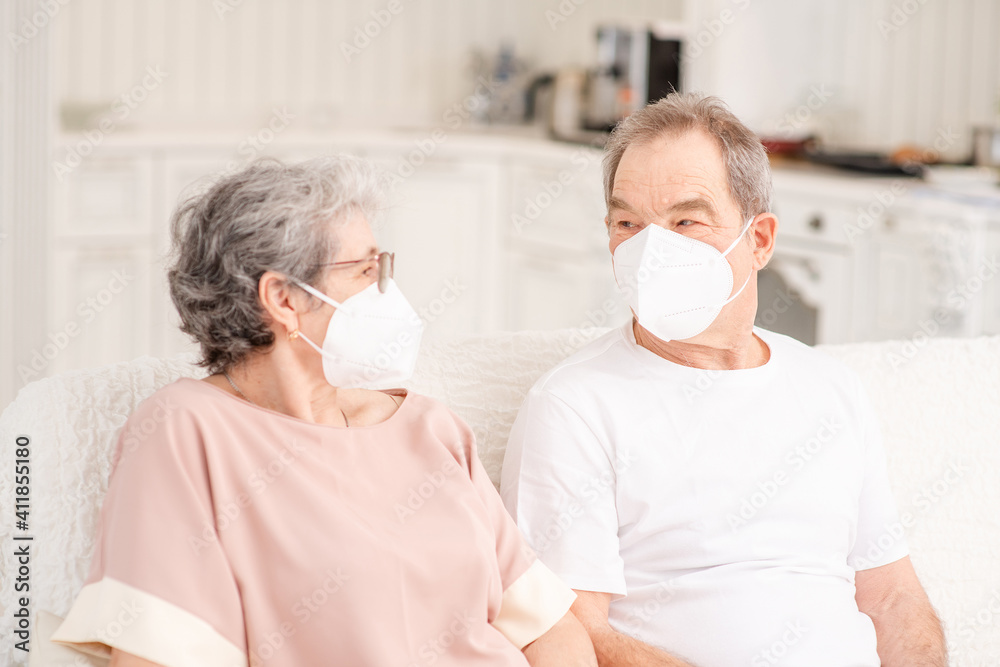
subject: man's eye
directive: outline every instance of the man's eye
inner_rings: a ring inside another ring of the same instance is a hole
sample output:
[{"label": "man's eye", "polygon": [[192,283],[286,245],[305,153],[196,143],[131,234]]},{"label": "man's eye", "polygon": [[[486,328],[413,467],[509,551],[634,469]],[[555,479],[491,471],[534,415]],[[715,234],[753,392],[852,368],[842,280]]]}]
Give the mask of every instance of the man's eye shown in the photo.
[{"label": "man's eye", "polygon": [[697,221],[686,219],[678,222],[677,225],[683,227],[690,226],[697,223],[695,222]]},{"label": "man's eye", "polygon": [[620,220],[616,222],[616,227],[628,229],[636,227],[635,223],[625,220]]}]

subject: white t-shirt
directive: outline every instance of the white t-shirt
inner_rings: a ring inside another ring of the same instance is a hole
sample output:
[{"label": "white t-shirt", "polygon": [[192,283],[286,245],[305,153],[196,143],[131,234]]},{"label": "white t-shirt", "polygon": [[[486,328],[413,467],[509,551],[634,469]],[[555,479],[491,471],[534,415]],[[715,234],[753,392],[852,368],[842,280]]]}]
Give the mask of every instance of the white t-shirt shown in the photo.
[{"label": "white t-shirt", "polygon": [[791,338],[759,329],[753,330],[770,348],[769,362],[757,368],[723,371],[702,370],[674,364],[637,345],[630,323],[603,336],[546,374],[530,391],[512,429],[502,472],[501,493],[506,506],[542,561],[574,589],[613,593],[609,616],[612,627],[702,667],[748,666],[879,667],[874,626],[855,603],[854,571],[892,563],[908,554],[888,482],[878,423],[858,377],[835,360]]}]

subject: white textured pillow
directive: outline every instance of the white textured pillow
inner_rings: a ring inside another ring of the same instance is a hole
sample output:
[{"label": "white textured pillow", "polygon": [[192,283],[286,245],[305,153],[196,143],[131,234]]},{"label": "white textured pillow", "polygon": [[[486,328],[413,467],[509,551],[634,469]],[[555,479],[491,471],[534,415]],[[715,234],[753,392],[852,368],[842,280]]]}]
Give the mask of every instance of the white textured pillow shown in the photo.
[{"label": "white textured pillow", "polygon": [[953,666],[1000,665],[1000,337],[989,338],[898,341],[821,347],[857,372],[867,388],[882,425],[890,479],[901,517],[910,514],[913,525],[906,530],[912,561],[945,625]]}]

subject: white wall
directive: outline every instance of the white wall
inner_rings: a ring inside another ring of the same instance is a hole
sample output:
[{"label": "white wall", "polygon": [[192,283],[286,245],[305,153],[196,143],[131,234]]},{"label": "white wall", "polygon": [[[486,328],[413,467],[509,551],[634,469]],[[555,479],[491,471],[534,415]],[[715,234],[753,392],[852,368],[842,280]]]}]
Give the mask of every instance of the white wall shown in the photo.
[{"label": "white wall", "polygon": [[[33,0],[8,0],[0,4],[0,33],[4,40],[0,59],[0,242],[0,401],[2,407],[22,384],[14,372],[15,362],[30,363],[30,359],[52,343],[44,305],[48,291],[49,240],[51,205],[49,146],[51,137],[50,90],[45,74],[50,69],[50,36],[46,30],[24,29],[22,22],[38,10]],[[48,347],[49,354],[58,354],[58,348]]]},{"label": "white wall", "polygon": [[936,149],[947,159],[964,159],[971,149],[970,126],[994,122],[1000,102],[1000,2],[989,0],[844,0],[833,2],[790,0],[690,0],[685,8],[694,36],[706,45],[690,64],[697,87],[723,96],[740,116],[759,132],[792,134],[817,129],[836,146],[888,151],[907,143]]},{"label": "white wall", "polygon": [[[474,86],[471,52],[476,48],[494,54],[502,42],[513,43],[521,56],[542,67],[591,61],[595,55],[594,26],[601,21],[679,20],[683,0],[552,0],[548,2],[480,0],[143,0],[72,0],[60,14],[56,28],[55,97],[65,106],[108,110],[116,98],[140,81],[147,66],[160,67],[167,75],[161,87],[128,116],[127,124],[151,128],[231,126],[236,123],[258,124],[267,119],[273,105],[287,105],[299,127],[398,125],[432,125],[449,106],[464,99]],[[358,29],[378,33],[367,46],[360,40],[360,53],[343,54],[344,46],[355,47]],[[386,10],[393,3],[401,10],[395,16]],[[379,15],[387,25],[383,27],[374,22]]]},{"label": "white wall", "polygon": [[[108,111],[115,99],[138,83],[149,65],[167,73],[163,83],[119,125],[146,128],[262,126],[279,104],[295,115],[296,129],[434,125],[448,108],[466,97],[475,86],[471,52],[495,53],[501,43],[514,43],[518,54],[539,69],[593,61],[595,25],[605,22],[687,21],[694,44],[688,62],[691,86],[721,95],[756,129],[769,135],[819,130],[835,145],[886,151],[908,142],[929,147],[950,128],[961,136],[948,142],[943,154],[957,160],[969,152],[969,126],[994,121],[1000,97],[1000,3],[996,0],[604,0],[398,0],[399,14],[389,14],[390,0],[144,0],[72,0],[54,22],[54,98],[71,111]],[[366,28],[379,33],[348,58],[341,50]],[[384,27],[375,23],[375,13],[390,19]]]}]

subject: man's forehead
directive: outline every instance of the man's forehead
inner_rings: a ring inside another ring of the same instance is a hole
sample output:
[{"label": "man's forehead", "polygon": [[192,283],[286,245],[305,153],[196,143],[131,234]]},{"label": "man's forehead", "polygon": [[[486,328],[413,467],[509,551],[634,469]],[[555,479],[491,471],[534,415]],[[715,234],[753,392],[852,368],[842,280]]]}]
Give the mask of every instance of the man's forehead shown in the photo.
[{"label": "man's forehead", "polygon": [[728,191],[726,181],[706,173],[683,173],[679,171],[661,172],[650,170],[627,170],[616,175],[610,205],[625,208],[633,208],[639,204],[673,207],[682,205],[689,209],[699,206],[706,202],[710,205],[720,196]]},{"label": "man's forehead", "polygon": [[629,209],[639,205],[692,210],[699,208],[715,208],[719,198],[729,194],[727,175],[717,146],[708,136],[701,133],[691,132],[679,137],[665,137],[643,144],[630,146],[623,156],[616,171],[610,206]]},{"label": "man's forehead", "polygon": [[649,141],[640,142],[627,147],[619,163],[619,170],[642,173],[662,179],[671,179],[682,178],[688,173],[701,176],[712,175],[717,176],[724,175],[725,169],[722,152],[716,141],[702,131],[691,131],[675,136],[661,136]]}]

